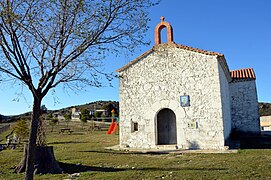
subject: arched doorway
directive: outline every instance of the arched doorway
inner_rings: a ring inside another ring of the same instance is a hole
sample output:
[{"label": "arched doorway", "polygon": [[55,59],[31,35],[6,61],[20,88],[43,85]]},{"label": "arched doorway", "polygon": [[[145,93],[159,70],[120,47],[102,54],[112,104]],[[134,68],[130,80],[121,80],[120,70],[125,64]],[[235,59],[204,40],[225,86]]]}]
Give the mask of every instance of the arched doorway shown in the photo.
[{"label": "arched doorway", "polygon": [[167,108],[160,110],[157,115],[157,137],[158,139],[157,144],[160,145],[173,144],[177,144],[176,124],[176,118],[175,113],[171,110]]}]

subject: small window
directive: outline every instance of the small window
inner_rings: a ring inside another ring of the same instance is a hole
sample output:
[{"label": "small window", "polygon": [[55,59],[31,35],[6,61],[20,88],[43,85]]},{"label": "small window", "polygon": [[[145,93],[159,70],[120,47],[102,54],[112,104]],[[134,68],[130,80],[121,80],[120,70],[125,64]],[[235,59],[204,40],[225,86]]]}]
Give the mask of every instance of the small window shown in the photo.
[{"label": "small window", "polygon": [[133,132],[138,131],[138,123],[137,122],[133,122]]}]

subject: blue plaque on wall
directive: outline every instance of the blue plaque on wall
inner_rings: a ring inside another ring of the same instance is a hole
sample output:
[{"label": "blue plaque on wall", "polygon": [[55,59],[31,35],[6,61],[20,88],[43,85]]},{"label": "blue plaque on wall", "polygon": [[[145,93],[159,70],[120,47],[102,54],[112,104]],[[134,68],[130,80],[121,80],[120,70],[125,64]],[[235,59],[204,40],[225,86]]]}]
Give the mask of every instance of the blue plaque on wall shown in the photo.
[{"label": "blue plaque on wall", "polygon": [[190,106],[190,99],[189,95],[182,95],[184,96],[180,96],[180,103],[181,107],[186,107]]}]

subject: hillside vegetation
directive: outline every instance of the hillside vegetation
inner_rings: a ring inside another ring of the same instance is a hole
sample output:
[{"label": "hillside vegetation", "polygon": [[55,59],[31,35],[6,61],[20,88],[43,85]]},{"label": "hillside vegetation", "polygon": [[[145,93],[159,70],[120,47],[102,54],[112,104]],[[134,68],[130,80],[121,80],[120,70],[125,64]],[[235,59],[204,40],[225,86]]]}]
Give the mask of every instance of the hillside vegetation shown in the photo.
[{"label": "hillside vegetation", "polygon": [[[110,103],[114,105],[118,110],[119,108],[119,102],[115,101],[95,101],[97,102],[92,102],[85,104],[81,105],[77,105],[64,108],[57,110],[48,110],[48,113],[53,113],[58,112],[62,114],[66,114],[66,113],[71,111],[71,108],[76,107],[74,108],[81,109],[87,109],[91,111],[93,111],[96,109],[102,109],[105,105]],[[259,110],[260,116],[271,116],[271,103],[259,102]],[[23,114],[10,117],[4,116],[0,114],[0,121],[6,119],[10,118],[12,121],[16,121],[22,117],[30,118],[31,112],[28,112]]]},{"label": "hillside vegetation", "polygon": [[271,114],[271,103],[267,103],[261,102],[259,104],[259,110],[260,116],[270,116]]},{"label": "hillside vegetation", "polygon": [[[116,114],[118,114],[119,104],[119,102],[115,101],[94,101],[96,102],[92,102],[81,105],[76,105],[56,110],[47,110],[47,111],[44,116],[49,115],[47,114],[59,113],[63,115],[69,113],[71,113],[71,109],[74,108],[78,109],[79,110],[83,109],[87,109],[90,111],[94,111],[98,109],[105,109],[109,104],[113,106],[116,112]],[[9,122],[13,122],[18,120],[21,118],[30,119],[31,113],[32,112],[27,112],[19,115],[9,116],[4,116],[0,114],[0,123],[2,119],[4,121],[8,120]]]},{"label": "hillside vegetation", "polygon": [[60,113],[64,114],[71,111],[72,108],[83,109],[87,109],[91,111],[94,111],[98,109],[104,109],[105,106],[109,104],[111,104],[115,107],[116,107],[117,111],[119,108],[119,102],[115,101],[94,101],[96,102],[92,102],[85,104],[81,105],[77,105],[64,108],[57,110],[49,110],[48,112],[52,113],[56,112],[60,112]]}]

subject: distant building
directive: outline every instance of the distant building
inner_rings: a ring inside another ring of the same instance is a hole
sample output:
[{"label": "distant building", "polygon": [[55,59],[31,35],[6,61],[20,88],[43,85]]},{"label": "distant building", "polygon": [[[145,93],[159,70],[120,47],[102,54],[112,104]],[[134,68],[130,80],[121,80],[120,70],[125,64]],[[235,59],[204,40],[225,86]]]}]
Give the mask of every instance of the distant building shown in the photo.
[{"label": "distant building", "polygon": [[58,112],[56,112],[52,114],[53,118],[55,118],[59,120],[65,120],[65,119],[62,113]]},{"label": "distant building", "polygon": [[80,110],[76,109],[77,108],[72,108],[71,112],[72,110],[71,116],[71,120],[80,120]]},{"label": "distant building", "polygon": [[261,116],[260,119],[261,130],[264,131],[271,131],[271,116]]},{"label": "distant building", "polygon": [[101,116],[108,116],[109,112],[106,110],[102,109],[98,109],[95,111],[101,113]]}]

